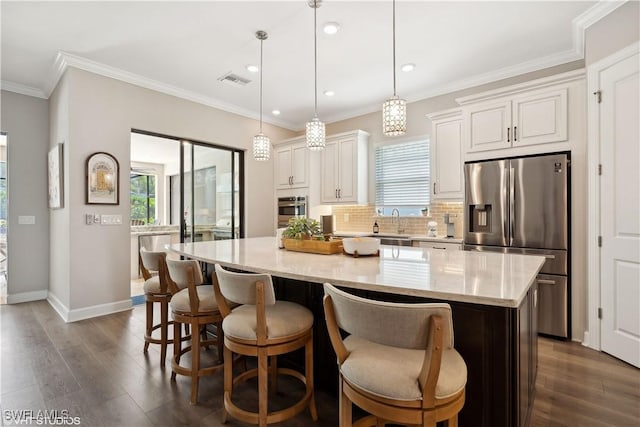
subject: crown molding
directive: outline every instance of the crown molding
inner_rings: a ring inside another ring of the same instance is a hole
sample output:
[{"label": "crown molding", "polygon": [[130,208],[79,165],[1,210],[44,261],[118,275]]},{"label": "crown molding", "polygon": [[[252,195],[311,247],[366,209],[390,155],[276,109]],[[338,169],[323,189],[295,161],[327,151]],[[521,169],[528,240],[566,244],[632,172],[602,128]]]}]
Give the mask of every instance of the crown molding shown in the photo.
[{"label": "crown molding", "polygon": [[[583,58],[572,49],[544,57],[525,62],[468,78],[459,80],[415,93],[410,96],[405,98],[407,103],[411,103],[438,96],[447,94],[516,76],[562,64],[582,59]],[[358,110],[345,114],[337,114],[332,116],[324,117],[325,122],[330,123],[345,120],[363,115],[381,111],[382,101],[377,104],[368,106]]]},{"label": "crown molding", "polygon": [[573,40],[575,52],[584,57],[585,43],[585,30],[592,25],[626,3],[627,3],[627,0],[615,1],[602,0],[572,20]]},{"label": "crown molding", "polygon": [[[121,81],[183,99],[256,120],[259,120],[259,115],[250,110],[190,91],[133,73],[113,67],[66,52],[59,52],[52,68],[51,78],[47,87],[49,96],[68,67],[72,67]],[[263,118],[263,122],[265,122],[291,130],[296,130],[295,125],[286,121],[270,118]]]},{"label": "crown molding", "polygon": [[3,90],[37,98],[48,99],[48,95],[42,90],[37,88],[9,81],[3,80],[0,83],[0,88]]}]

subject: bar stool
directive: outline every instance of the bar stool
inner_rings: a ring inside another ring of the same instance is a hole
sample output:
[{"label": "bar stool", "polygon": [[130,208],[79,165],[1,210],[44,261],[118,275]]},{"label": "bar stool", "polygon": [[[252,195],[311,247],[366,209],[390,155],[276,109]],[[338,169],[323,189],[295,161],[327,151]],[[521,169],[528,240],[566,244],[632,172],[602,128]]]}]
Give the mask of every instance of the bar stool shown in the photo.
[{"label": "bar stool", "polygon": [[[195,260],[167,260],[168,275],[167,280],[170,285],[182,289],[172,296],[170,303],[174,324],[174,356],[172,360],[172,373],[171,378],[174,382],[177,374],[190,376],[192,381],[190,403],[193,405],[197,404],[199,381],[200,377],[212,375],[223,368],[222,357],[222,330],[221,325],[222,319],[212,285],[203,285],[203,278],[199,263]],[[218,360],[214,366],[201,367],[200,353],[203,346],[207,348],[212,344],[216,344],[218,349]],[[182,350],[181,324],[190,325],[190,336],[191,344]],[[208,338],[206,327],[209,323],[216,325],[216,335],[212,339]],[[180,358],[187,353],[191,354],[191,367],[180,365]]]},{"label": "bar stool", "polygon": [[[315,403],[313,385],[313,314],[303,306],[288,301],[276,301],[271,275],[265,274],[250,274],[230,272],[216,264],[213,283],[223,320],[224,342],[224,405],[222,417],[223,424],[229,415],[241,421],[261,426],[286,420],[293,417],[308,407],[313,420],[317,420],[317,411]],[[287,408],[272,412],[268,412],[268,378],[271,377],[271,387],[277,389],[277,374],[290,375],[305,384],[305,394],[299,401]],[[232,400],[233,386],[240,382],[258,376],[258,412],[250,412],[237,407]],[[293,351],[305,347],[305,375],[294,370],[277,367],[277,356]],[[258,357],[257,368],[242,373],[234,378],[232,353],[249,356]],[[228,302],[242,304],[231,311]]]},{"label": "bar stool", "polygon": [[[371,414],[353,425],[360,426],[381,426],[389,422],[413,425],[435,427],[437,421],[447,421],[448,427],[457,427],[457,417],[464,404],[467,375],[466,363],[453,347],[453,327],[451,309],[448,304],[397,304],[370,300],[351,295],[325,282],[324,310],[331,343],[338,357],[339,373],[340,401],[339,418],[341,427],[352,426],[352,402]],[[340,329],[351,335],[342,340]]]},{"label": "bar stool", "polygon": [[[147,353],[149,344],[160,344],[161,348],[160,365],[164,368],[166,357],[167,344],[173,344],[173,340],[168,340],[168,326],[174,322],[168,321],[168,305],[173,293],[166,279],[167,269],[165,252],[151,252],[142,247],[139,254],[142,274],[145,280],[144,287],[144,292],[146,307],[146,322],[144,352]],[[160,323],[154,324],[154,303],[160,303]],[[160,339],[153,338],[153,331],[160,329]]]}]

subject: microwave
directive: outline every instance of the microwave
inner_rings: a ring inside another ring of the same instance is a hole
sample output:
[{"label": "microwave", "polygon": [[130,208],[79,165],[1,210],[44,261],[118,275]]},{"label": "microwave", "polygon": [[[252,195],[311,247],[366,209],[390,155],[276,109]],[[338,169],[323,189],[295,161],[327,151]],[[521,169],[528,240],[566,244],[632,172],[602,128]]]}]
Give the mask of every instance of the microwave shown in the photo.
[{"label": "microwave", "polygon": [[307,217],[307,196],[294,196],[292,197],[281,197],[277,199],[278,219],[278,228],[286,227],[290,218],[301,217]]}]

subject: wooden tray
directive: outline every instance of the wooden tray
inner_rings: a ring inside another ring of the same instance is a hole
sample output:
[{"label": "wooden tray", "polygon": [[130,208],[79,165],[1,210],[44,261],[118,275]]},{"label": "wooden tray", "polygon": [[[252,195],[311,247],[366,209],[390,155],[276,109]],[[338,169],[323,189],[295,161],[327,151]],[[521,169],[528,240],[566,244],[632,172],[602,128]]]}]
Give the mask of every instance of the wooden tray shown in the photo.
[{"label": "wooden tray", "polygon": [[292,251],[320,254],[324,254],[326,255],[340,253],[343,251],[343,246],[342,241],[338,240],[327,241],[313,240],[308,240],[288,239],[284,238],[282,239],[285,249]]}]

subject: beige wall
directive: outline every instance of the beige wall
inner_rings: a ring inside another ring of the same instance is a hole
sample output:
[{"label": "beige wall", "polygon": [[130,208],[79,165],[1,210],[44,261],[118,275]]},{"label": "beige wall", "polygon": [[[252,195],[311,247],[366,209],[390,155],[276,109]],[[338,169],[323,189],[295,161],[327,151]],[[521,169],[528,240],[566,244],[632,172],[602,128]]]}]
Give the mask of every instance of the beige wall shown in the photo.
[{"label": "beige wall", "polygon": [[[129,199],[122,195],[119,206],[85,205],[85,163],[88,156],[95,151],[105,151],[115,156],[120,164],[121,194],[126,195],[124,183],[128,182],[130,158],[130,132],[132,128],[248,150],[258,126],[256,121],[233,114],[69,67],[65,77],[68,82],[68,134],[65,164],[69,179],[67,203],[64,210],[69,216],[69,231],[59,239],[68,242],[69,300],[65,307],[70,310],[72,319],[92,314],[91,309],[107,310],[121,308],[129,299],[129,269],[122,267],[130,264]],[[249,151],[245,158],[246,230],[249,237],[273,234],[273,162],[254,162]],[[123,226],[85,225],[83,216],[87,213],[123,215]],[[292,136],[292,132],[270,125],[265,125],[265,131],[274,141]],[[52,276],[52,288],[64,289],[63,274]],[[63,113],[51,117],[62,130],[65,126]]]},{"label": "beige wall", "polygon": [[630,1],[618,8],[605,17],[588,28],[585,33],[585,61],[587,66],[639,40],[640,40],[640,2],[636,1]]},{"label": "beige wall", "polygon": [[[7,293],[9,302],[19,302],[24,300],[41,299],[46,297],[49,281],[48,277],[49,255],[49,224],[47,200],[48,104],[47,100],[1,91],[0,130],[7,132],[8,156],[8,194],[9,198],[8,211],[8,280]],[[37,222],[33,225],[18,225],[18,217],[22,215],[34,215]]]}]

